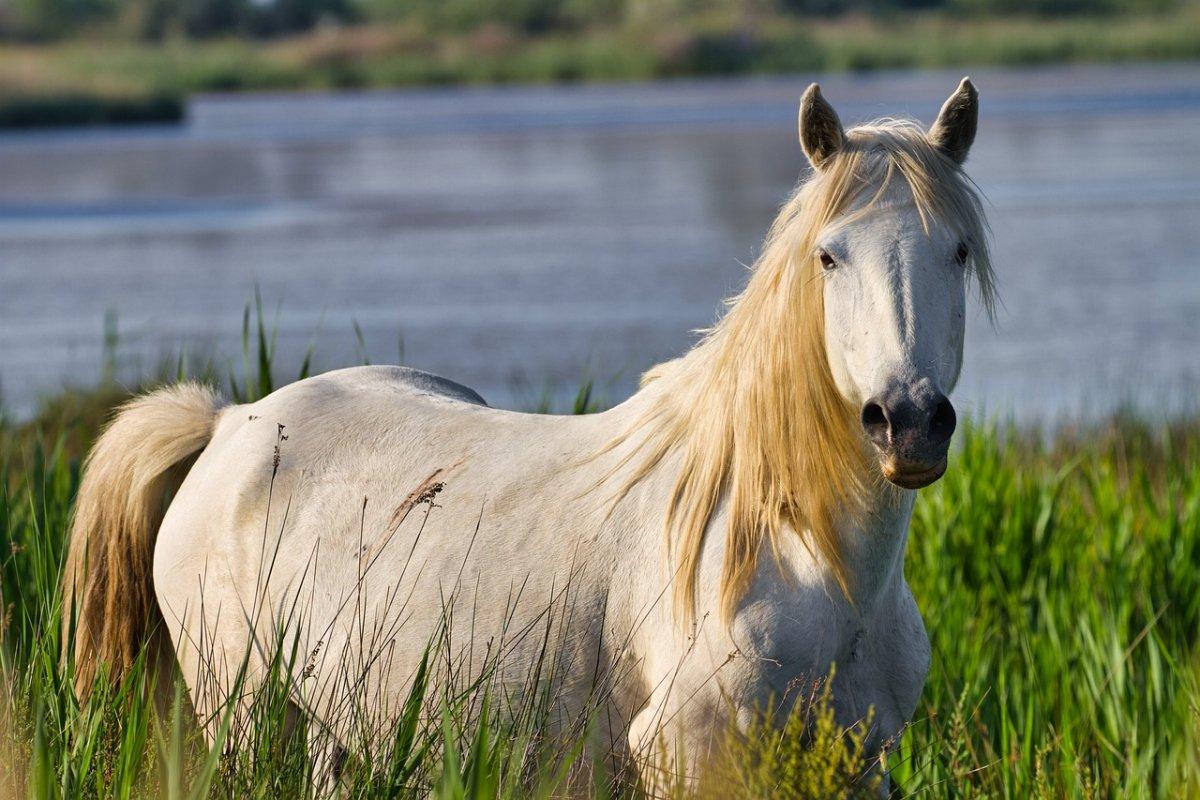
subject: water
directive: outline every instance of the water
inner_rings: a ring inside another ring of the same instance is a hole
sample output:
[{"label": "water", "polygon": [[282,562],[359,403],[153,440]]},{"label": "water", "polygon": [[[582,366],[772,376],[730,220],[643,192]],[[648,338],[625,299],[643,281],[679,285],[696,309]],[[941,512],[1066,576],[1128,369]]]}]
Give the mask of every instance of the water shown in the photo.
[{"label": "water", "polygon": [[[238,359],[243,306],[259,285],[271,315],[279,305],[280,362],[296,366],[314,340],[319,367],[360,361],[355,322],[373,362],[406,362],[468,383],[497,405],[528,406],[546,391],[562,403],[583,375],[594,375],[609,402],[626,395],[645,366],[681,352],[741,282],[776,208],[804,167],[794,133],[796,101],[810,77],[781,78],[611,87],[443,90],[390,93],[199,98],[183,127],[0,135],[0,380],[6,405],[21,410],[65,383],[90,384],[101,373],[104,313],[116,312],[124,375],[148,368],[180,349]],[[981,132],[968,167],[989,200],[1003,304],[994,327],[977,311],[969,322],[966,368],[956,400],[968,410],[1035,420],[1104,412],[1127,402],[1152,411],[1193,407],[1200,366],[1200,65],[974,72],[982,95]],[[890,113],[930,120],[960,74],[925,72],[824,78],[823,88],[847,121]]]}]

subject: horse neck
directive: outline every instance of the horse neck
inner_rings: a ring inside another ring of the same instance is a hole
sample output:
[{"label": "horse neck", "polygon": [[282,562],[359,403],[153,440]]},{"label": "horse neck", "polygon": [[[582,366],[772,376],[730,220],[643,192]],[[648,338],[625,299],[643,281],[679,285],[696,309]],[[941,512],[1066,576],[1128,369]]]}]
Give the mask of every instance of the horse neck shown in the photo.
[{"label": "horse neck", "polygon": [[845,524],[842,532],[848,580],[856,607],[861,614],[868,614],[887,593],[897,588],[903,579],[903,563],[915,496],[913,491],[888,488],[872,490],[859,524]]},{"label": "horse neck", "polygon": [[[843,552],[848,572],[847,576],[857,612],[865,615],[882,598],[895,589],[903,577],[903,562],[915,492],[885,486],[871,490],[866,498],[858,524],[848,521],[842,524]],[[665,500],[673,489],[680,469],[680,450],[676,450],[655,464],[633,490],[630,497],[645,515],[656,520],[660,518]],[[656,380],[636,393],[624,403],[607,412],[612,418],[605,421],[605,429],[623,429],[655,404],[657,393],[678,391],[669,368],[663,380]],[[800,547],[818,574],[826,576],[830,596],[842,596],[828,565],[822,562],[820,555]],[[639,445],[655,434],[653,429],[643,431],[623,444],[612,456],[616,461],[631,451],[637,452]],[[723,519],[727,498],[722,497],[714,514],[714,519]],[[648,525],[657,538],[661,530],[654,525]]]}]

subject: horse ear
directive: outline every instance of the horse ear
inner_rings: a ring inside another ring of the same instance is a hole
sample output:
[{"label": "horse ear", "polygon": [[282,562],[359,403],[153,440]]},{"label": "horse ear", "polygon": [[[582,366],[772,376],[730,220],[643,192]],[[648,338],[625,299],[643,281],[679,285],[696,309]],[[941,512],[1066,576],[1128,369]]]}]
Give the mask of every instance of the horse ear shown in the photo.
[{"label": "horse ear", "polygon": [[845,137],[842,125],[834,109],[824,98],[817,83],[812,83],[801,98],[799,113],[799,136],[803,151],[814,168],[818,170],[844,145]]},{"label": "horse ear", "polygon": [[948,98],[928,133],[928,138],[931,143],[960,165],[965,162],[970,148],[976,136],[978,119],[978,92],[969,78],[964,77],[956,91]]}]

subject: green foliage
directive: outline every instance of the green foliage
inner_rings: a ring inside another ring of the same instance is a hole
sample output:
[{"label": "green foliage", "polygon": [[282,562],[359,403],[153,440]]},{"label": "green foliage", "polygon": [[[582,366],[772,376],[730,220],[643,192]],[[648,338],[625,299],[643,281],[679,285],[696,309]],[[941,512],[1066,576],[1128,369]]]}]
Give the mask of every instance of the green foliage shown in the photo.
[{"label": "green foliage", "polygon": [[[1153,424],[1122,415],[1105,424],[1044,433],[989,425],[963,425],[947,476],[919,496],[910,538],[906,571],[933,643],[933,663],[917,715],[888,761],[900,797],[940,798],[1182,798],[1200,796],[1200,419]],[[252,736],[242,748],[207,748],[197,739],[181,694],[161,710],[147,700],[148,671],[140,663],[119,687],[102,686],[82,705],[71,694],[71,666],[60,662],[62,612],[57,591],[65,536],[82,455],[111,406],[126,396],[111,386],[49,399],[33,421],[0,425],[0,797],[75,798],[303,797],[310,782],[304,737],[288,726],[285,679],[305,657],[280,641],[266,686],[254,696]],[[588,720],[566,741],[550,741],[544,732],[549,698],[535,687],[524,701],[495,694],[485,679],[447,681],[435,642],[431,646],[385,748],[345,768],[351,797],[527,798],[561,795],[582,758]],[[815,691],[787,718],[764,720],[731,740],[711,796],[792,798],[852,795],[872,788],[874,756],[861,748],[866,722],[846,729],[836,724],[822,691]],[[277,387],[271,331],[258,297],[245,315],[245,364],[232,382],[242,397],[252,398]],[[244,735],[229,714],[216,733],[223,744]],[[574,406],[591,411],[596,402],[585,382]],[[668,787],[676,798],[691,791],[678,781]],[[182,360],[162,377],[189,370]],[[226,371],[201,368],[207,379]]]},{"label": "green foliage", "polygon": [[[934,642],[934,664],[925,695],[925,713],[904,740],[902,764],[925,780],[946,780],[976,796],[1038,796],[1040,780],[1059,796],[1167,797],[1187,795],[1200,773],[1196,684],[1200,631],[1200,474],[1197,463],[1200,428],[1194,421],[1157,428],[1126,419],[1096,430],[1062,434],[1047,445],[1011,430],[971,427],[964,432],[955,468],[920,498],[910,539],[909,576]],[[958,752],[945,748],[944,742],[969,741],[971,749]]]},{"label": "green foliage", "polygon": [[418,19],[433,23],[434,27],[467,30],[488,24],[505,26],[526,33],[576,29],[589,26],[633,25],[650,20],[666,23],[688,16],[711,15],[750,19],[774,14],[805,17],[862,14],[886,15],[923,10],[935,10],[993,15],[1022,14],[1059,15],[1138,13],[1176,8],[1187,0],[703,0],[696,2],[681,0],[376,0],[369,7],[376,16],[391,19]]},{"label": "green foliage", "polygon": [[[391,0],[390,6],[384,5],[385,13],[394,18],[416,15],[431,21],[440,27],[448,27],[462,30],[488,23],[508,26],[518,30],[535,33],[562,26],[566,19],[566,4],[558,0]],[[575,2],[575,6],[590,6],[589,3]]]},{"label": "green foliage", "polygon": [[15,31],[24,37],[38,39],[53,38],[75,30],[84,25],[112,17],[118,10],[118,0],[12,0],[11,13],[11,24]]},{"label": "green foliage", "polygon": [[879,758],[865,746],[872,720],[868,718],[848,728],[836,721],[832,699],[832,674],[802,697],[782,720],[777,712],[769,710],[745,732],[730,733],[724,758],[710,781],[700,792],[702,798],[771,798],[775,800],[822,800],[835,797],[854,799],[878,798],[882,780]]},{"label": "green foliage", "polygon": [[[1023,5],[998,16],[996,0],[941,0],[926,9],[920,0],[891,0],[862,7],[870,12],[816,16],[822,0],[809,10],[770,2],[695,3],[604,0],[437,2],[430,0],[68,0],[115,4],[116,10],[80,17],[108,22],[87,23],[88,34],[33,48],[0,44],[0,127],[179,120],[187,94],[206,91],[372,88],[418,85],[640,80],[676,76],[1018,65],[1089,61],[1200,59],[1200,0],[1105,0],[1072,14],[1057,4],[1076,0],[1046,0],[1042,11]],[[0,5],[0,36],[22,33],[17,19]]]},{"label": "green foliage", "polygon": [[349,22],[355,15],[349,0],[274,0],[268,3],[258,3],[253,0],[125,0],[121,15],[132,32],[144,39],[157,40],[171,34],[179,34],[199,38],[233,34],[261,37],[310,30],[323,20]]},{"label": "green foliage", "polygon": [[14,34],[29,38],[53,38],[112,23],[145,39],[158,39],[171,34],[199,37],[223,35],[270,36],[309,30],[322,21],[344,23],[359,18],[416,23],[437,31],[471,31],[489,26],[528,35],[588,29],[634,27],[651,23],[668,26],[690,18],[700,20],[715,18],[745,22],[774,17],[807,19],[859,15],[887,17],[921,10],[995,17],[1017,15],[1066,16],[1158,13],[1181,7],[1190,0],[705,0],[697,3],[672,0],[266,0],[13,0],[12,10],[0,20]]},{"label": "green foliage", "polygon": [[264,37],[309,30],[324,20],[346,22],[355,19],[356,11],[350,0],[272,0],[263,4],[252,0],[14,0],[13,11],[7,20],[9,32],[22,38],[54,39],[97,27],[130,33],[141,39],[158,40],[170,35],[202,38],[223,35]]}]

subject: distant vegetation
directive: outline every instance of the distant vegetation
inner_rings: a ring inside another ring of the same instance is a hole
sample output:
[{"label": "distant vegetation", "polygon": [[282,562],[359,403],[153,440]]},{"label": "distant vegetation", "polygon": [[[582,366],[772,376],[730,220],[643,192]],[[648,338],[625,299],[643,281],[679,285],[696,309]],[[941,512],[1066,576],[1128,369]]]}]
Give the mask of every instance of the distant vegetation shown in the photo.
[{"label": "distant vegetation", "polygon": [[1195,0],[405,0],[5,0],[0,3],[0,125],[178,118],[189,92],[388,87],[431,84],[641,80],[660,77],[1092,61],[1200,58],[1200,4]]},{"label": "distant vegetation", "polygon": [[[932,640],[933,664],[916,716],[889,762],[905,798],[1188,798],[1200,796],[1200,418],[1159,425],[1121,417],[1107,423],[1049,435],[970,424],[960,433],[947,476],[918,495],[905,569]],[[111,383],[50,398],[31,420],[0,425],[0,798],[284,798],[308,796],[304,735],[287,736],[284,681],[271,681],[254,702],[258,733],[239,754],[207,751],[188,735],[187,710],[160,715],[145,698],[140,664],[122,686],[96,692],[81,706],[71,692],[71,666],[60,663],[61,607],[58,597],[63,547],[82,457],[110,409],[129,395]],[[418,681],[413,693],[434,715],[404,714],[387,755],[374,763],[349,762],[345,772],[354,798],[530,799],[563,795],[561,763],[581,755],[579,740],[547,740],[543,705],[494,705],[480,714],[481,683],[459,696],[441,696],[432,681]],[[793,800],[861,796],[848,788],[870,760],[856,731],[842,732],[819,703],[799,705],[812,716],[735,740],[717,790],[699,797]],[[242,369],[203,368],[235,398],[250,401],[273,389],[271,336],[247,314]],[[627,785],[595,797],[643,798]],[[659,796],[685,800],[681,786],[669,787]],[[591,408],[584,389],[576,410]],[[183,363],[158,380],[188,371]]]},{"label": "distant vegetation", "polygon": [[44,40],[103,29],[105,35],[155,41],[175,36],[202,38],[235,35],[261,38],[308,31],[320,25],[379,21],[413,23],[436,32],[466,32],[485,26],[503,27],[517,34],[530,35],[681,22],[687,18],[705,14],[739,17],[747,24],[782,17],[839,17],[849,15],[881,16],[936,11],[962,18],[1025,15],[1058,17],[1082,14],[1107,15],[1171,11],[1185,0],[265,0],[10,0],[0,21],[0,35],[9,38]]}]

